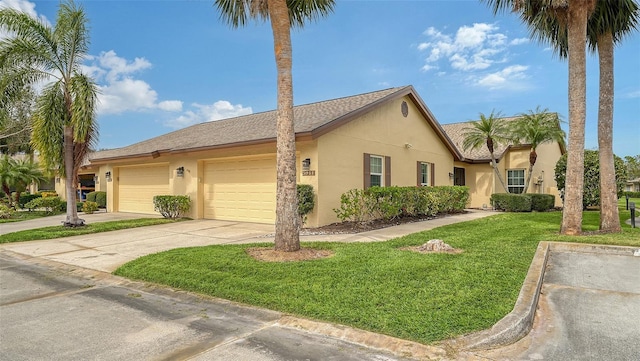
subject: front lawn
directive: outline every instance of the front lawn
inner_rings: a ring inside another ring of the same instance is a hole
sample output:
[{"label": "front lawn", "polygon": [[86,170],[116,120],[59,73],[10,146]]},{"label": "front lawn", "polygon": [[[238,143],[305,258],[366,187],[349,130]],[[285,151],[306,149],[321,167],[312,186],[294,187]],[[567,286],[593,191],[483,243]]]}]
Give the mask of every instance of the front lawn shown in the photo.
[{"label": "front lawn", "polygon": [[81,227],[72,228],[61,226],[52,226],[9,233],[0,236],[0,244],[5,243],[38,240],[50,239],[97,233],[147,226],[162,224],[180,221],[180,219],[176,220],[160,218],[142,218],[138,219],[134,219],[91,223]]},{"label": "front lawn", "polygon": [[[624,225],[624,234],[571,237],[557,235],[562,214],[558,212],[535,213],[503,214],[470,222],[455,224],[385,242],[373,243],[306,243],[304,247],[333,250],[336,254],[332,258],[293,263],[268,263],[257,261],[247,255],[245,249],[257,245],[214,246],[178,249],[143,257],[126,264],[115,271],[117,275],[164,284],[174,287],[315,319],[338,323],[424,343],[428,343],[487,328],[511,311],[539,241],[562,241],[640,246],[640,230]],[[437,238],[465,251],[460,254],[421,254],[397,249],[403,246],[419,245]],[[596,230],[598,223],[598,212],[585,212],[585,230]],[[621,219],[629,219],[629,211],[621,211]]]}]

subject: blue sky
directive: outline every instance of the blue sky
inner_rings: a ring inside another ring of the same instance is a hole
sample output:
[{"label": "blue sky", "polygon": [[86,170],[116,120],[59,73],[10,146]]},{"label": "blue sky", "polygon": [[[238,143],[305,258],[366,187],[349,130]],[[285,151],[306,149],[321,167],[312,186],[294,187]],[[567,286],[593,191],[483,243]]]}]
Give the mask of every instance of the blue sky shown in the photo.
[{"label": "blue sky", "polygon": [[[558,59],[546,46],[529,41],[526,28],[513,13],[494,16],[485,4],[476,1],[337,1],[333,14],[292,33],[293,57],[294,101],[297,105],[404,85],[413,85],[441,124],[477,119],[480,112],[488,115],[494,109],[509,117],[540,106],[559,113],[567,121],[567,63]],[[100,128],[99,148],[121,147],[200,122],[271,110],[276,108],[276,76],[271,29],[268,23],[254,22],[243,28],[233,30],[221,21],[212,1],[145,0],[129,1],[88,1],[80,1],[90,21],[91,37],[90,57],[86,62],[86,71],[93,75],[101,89],[98,119]],[[619,45],[615,54],[614,152],[620,156],[640,154],[640,35],[636,32]],[[591,55],[588,60],[586,148],[597,149],[598,66],[596,57]],[[58,1],[0,0],[0,6],[13,6],[55,23]]]}]

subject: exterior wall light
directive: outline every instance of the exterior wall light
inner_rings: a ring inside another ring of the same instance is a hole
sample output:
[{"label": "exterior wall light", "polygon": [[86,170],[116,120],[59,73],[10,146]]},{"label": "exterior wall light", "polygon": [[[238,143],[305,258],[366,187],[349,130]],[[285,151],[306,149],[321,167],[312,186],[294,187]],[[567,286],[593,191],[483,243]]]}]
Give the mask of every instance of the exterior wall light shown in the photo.
[{"label": "exterior wall light", "polygon": [[449,172],[449,177],[450,179],[454,179],[454,173]]},{"label": "exterior wall light", "polygon": [[105,177],[107,181],[107,182],[111,182],[112,180],[111,173],[112,172],[108,171],[105,173]]},{"label": "exterior wall light", "polygon": [[303,170],[310,170],[310,166],[311,162],[310,158],[305,158],[307,159],[302,160],[302,164]]},{"label": "exterior wall light", "polygon": [[185,171],[184,167],[180,167],[176,168],[176,176],[179,177],[184,177],[184,171]]}]

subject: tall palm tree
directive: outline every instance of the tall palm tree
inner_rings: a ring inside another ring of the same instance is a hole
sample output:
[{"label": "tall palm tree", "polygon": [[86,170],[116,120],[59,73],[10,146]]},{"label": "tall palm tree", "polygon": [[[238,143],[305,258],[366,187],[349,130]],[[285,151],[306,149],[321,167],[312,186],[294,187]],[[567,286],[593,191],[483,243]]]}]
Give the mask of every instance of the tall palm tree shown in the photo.
[{"label": "tall palm tree", "polygon": [[97,98],[97,88],[92,79],[81,72],[82,61],[87,54],[89,45],[87,21],[84,11],[71,0],[60,4],[55,27],[51,27],[42,21],[17,10],[7,8],[0,10],[0,27],[11,33],[12,37],[0,43],[0,72],[3,78],[1,91],[17,89],[26,84],[48,82],[37,99],[37,105],[33,121],[32,143],[39,152],[45,169],[54,169],[65,177],[67,208],[65,226],[75,226],[83,224],[83,220],[78,218],[76,204],[78,170],[97,136],[97,123],[95,119],[95,110]]},{"label": "tall palm tree", "polygon": [[560,233],[570,235],[580,234],[582,230],[582,202],[584,182],[583,178],[584,170],[585,121],[586,115],[586,46],[587,22],[595,8],[596,0],[481,0],[488,3],[495,13],[502,11],[512,11],[519,14],[520,18],[527,24],[536,24],[541,18],[554,19],[560,24],[567,29],[567,45],[569,81],[568,87],[569,121],[568,153],[565,195],[562,221]]},{"label": "tall palm tree", "polygon": [[[45,180],[42,170],[39,168],[38,164],[28,159],[15,159],[5,155],[0,160],[0,182],[2,189],[9,201],[9,206],[15,207],[14,201],[18,200],[21,193],[25,191],[28,186],[33,183],[43,181]],[[16,194],[15,200],[11,196],[11,189],[15,189]]]},{"label": "tall palm tree", "polygon": [[234,28],[245,25],[248,19],[270,20],[274,41],[274,49],[277,71],[277,155],[276,160],[277,164],[276,221],[275,249],[282,251],[296,251],[300,249],[299,234],[300,227],[297,206],[295,138],[293,110],[292,51],[290,33],[290,27],[303,27],[308,20],[314,20],[320,17],[328,15],[333,10],[334,0],[215,0],[215,6],[220,10],[221,18]]},{"label": "tall palm tree", "polygon": [[480,120],[474,122],[470,122],[471,126],[463,129],[464,133],[463,147],[465,151],[469,149],[478,149],[485,145],[489,151],[491,159],[491,165],[497,177],[505,192],[510,192],[497,166],[497,161],[495,155],[495,146],[501,143],[509,142],[508,128],[503,119],[500,118],[502,114],[492,111],[488,117],[481,113],[479,114]]},{"label": "tall palm tree", "polygon": [[[613,148],[613,113],[614,83],[613,58],[615,45],[637,28],[640,11],[637,3],[633,0],[600,0],[597,5],[587,24],[587,38],[589,49],[598,53],[600,75],[599,82],[598,134],[600,173],[600,230],[610,232],[621,232],[618,210]],[[561,58],[567,58],[568,46],[567,29],[554,18],[539,18],[530,28],[533,36],[542,42],[549,43]]]},{"label": "tall palm tree", "polygon": [[566,134],[561,128],[559,119],[557,113],[551,113],[546,109],[542,110],[538,106],[535,111],[531,110],[527,113],[523,113],[520,118],[512,123],[511,130],[515,143],[520,144],[529,144],[531,148],[529,158],[529,168],[525,183],[524,194],[528,191],[533,171],[537,158],[536,150],[539,145],[550,142],[557,142],[564,148]]}]

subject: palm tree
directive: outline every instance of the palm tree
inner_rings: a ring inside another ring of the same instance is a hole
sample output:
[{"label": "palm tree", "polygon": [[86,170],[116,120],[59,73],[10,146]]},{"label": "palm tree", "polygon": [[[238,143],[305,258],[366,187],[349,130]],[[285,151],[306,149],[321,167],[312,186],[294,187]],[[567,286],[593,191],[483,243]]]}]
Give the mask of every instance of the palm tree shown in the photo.
[{"label": "palm tree", "polygon": [[497,166],[497,161],[494,153],[496,144],[507,142],[510,140],[508,134],[508,128],[503,119],[500,118],[502,114],[492,111],[488,118],[481,112],[479,116],[481,120],[470,123],[471,127],[464,128],[464,134],[463,147],[465,151],[469,149],[478,149],[486,144],[490,154],[491,160],[491,165],[503,188],[506,192],[510,192]]},{"label": "palm tree", "polygon": [[0,160],[0,183],[3,191],[9,200],[9,206],[15,207],[14,200],[11,196],[11,188],[15,190],[16,194],[15,201],[19,199],[21,193],[24,192],[29,185],[35,182],[39,182],[45,180],[43,173],[37,164],[28,159],[15,159],[5,155]]},{"label": "palm tree", "polygon": [[41,160],[46,169],[54,169],[66,178],[66,190],[67,212],[65,225],[70,226],[82,225],[84,221],[78,218],[76,204],[78,170],[97,136],[97,123],[95,119],[95,109],[97,98],[97,87],[89,77],[81,72],[82,61],[87,54],[89,45],[87,20],[83,9],[70,1],[60,4],[56,24],[53,28],[45,23],[22,12],[7,8],[0,10],[0,27],[11,33],[12,37],[0,43],[0,72],[3,78],[1,92],[10,92],[23,86],[40,82],[49,82],[38,97],[33,122],[32,144],[40,153]]},{"label": "palm tree", "polygon": [[[637,27],[639,14],[638,4],[632,0],[603,0],[598,2],[594,12],[589,19],[587,27],[587,37],[589,48],[592,52],[598,52],[600,73],[598,119],[598,134],[600,173],[600,230],[610,232],[621,232],[618,209],[613,148],[613,110],[614,88],[613,56],[614,46]],[[531,27],[532,35],[542,42],[549,43],[561,58],[567,58],[568,46],[567,29],[552,18],[539,18],[535,25]]]},{"label": "palm tree", "polygon": [[215,0],[215,6],[220,10],[222,19],[234,28],[244,25],[249,18],[265,20],[270,19],[274,41],[274,49],[277,71],[277,90],[278,94],[277,107],[277,153],[276,160],[277,164],[276,221],[275,250],[284,251],[296,251],[300,249],[299,234],[300,226],[297,207],[295,139],[293,112],[292,49],[291,45],[290,30],[292,26],[303,27],[308,20],[314,20],[319,17],[328,15],[333,10],[334,0]]},{"label": "palm tree", "polygon": [[560,120],[557,113],[551,113],[546,109],[542,110],[538,106],[535,111],[530,110],[529,113],[523,113],[520,118],[512,123],[511,130],[515,144],[529,144],[531,148],[529,158],[529,168],[525,184],[524,193],[528,192],[532,174],[537,158],[536,148],[542,144],[550,142],[557,142],[564,148],[566,134],[560,127]]},{"label": "palm tree", "polygon": [[482,0],[487,2],[496,14],[501,11],[512,11],[518,13],[523,21],[531,26],[535,26],[542,19],[555,19],[562,27],[567,29],[567,45],[569,81],[568,87],[569,119],[569,129],[565,197],[562,222],[560,233],[568,235],[574,235],[582,233],[582,202],[584,182],[583,178],[584,170],[585,121],[586,115],[586,45],[587,23],[596,6],[596,0]]}]

